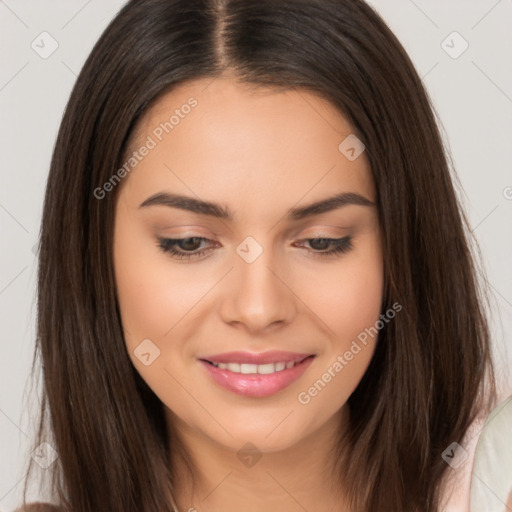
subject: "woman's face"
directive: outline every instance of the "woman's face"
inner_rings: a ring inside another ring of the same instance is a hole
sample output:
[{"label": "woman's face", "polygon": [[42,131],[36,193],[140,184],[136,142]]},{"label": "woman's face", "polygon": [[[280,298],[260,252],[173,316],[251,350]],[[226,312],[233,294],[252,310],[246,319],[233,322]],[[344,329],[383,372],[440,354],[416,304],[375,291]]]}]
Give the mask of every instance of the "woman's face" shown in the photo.
[{"label": "woman's face", "polygon": [[130,146],[125,173],[119,172],[120,181],[116,205],[114,259],[117,290],[128,353],[138,372],[167,408],[168,418],[180,427],[236,451],[249,441],[264,453],[292,447],[342,415],[346,402],[368,367],[377,339],[367,333],[379,320],[383,288],[382,256],[374,187],[367,158],[347,121],[327,102],[305,90],[284,92],[251,88],[225,78],[184,83],[160,99],[140,120]]}]

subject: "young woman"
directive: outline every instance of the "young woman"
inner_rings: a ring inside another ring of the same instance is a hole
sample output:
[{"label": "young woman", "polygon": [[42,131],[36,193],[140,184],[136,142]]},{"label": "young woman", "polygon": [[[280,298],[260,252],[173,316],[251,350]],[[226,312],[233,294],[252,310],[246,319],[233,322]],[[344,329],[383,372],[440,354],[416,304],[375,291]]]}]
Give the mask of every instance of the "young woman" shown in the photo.
[{"label": "young woman", "polygon": [[428,96],[406,52],[378,15],[361,0],[133,0],[124,7],[97,42],[78,79],[65,112],[51,164],[41,230],[37,348],[44,374],[44,394],[38,443],[48,441],[59,456],[48,469],[57,505],[69,512],[260,511],[439,511],[446,504],[455,480],[468,484],[448,460],[461,456],[474,420],[487,414],[495,400],[488,331],[472,258],[466,220],[458,205],[448,161]]}]

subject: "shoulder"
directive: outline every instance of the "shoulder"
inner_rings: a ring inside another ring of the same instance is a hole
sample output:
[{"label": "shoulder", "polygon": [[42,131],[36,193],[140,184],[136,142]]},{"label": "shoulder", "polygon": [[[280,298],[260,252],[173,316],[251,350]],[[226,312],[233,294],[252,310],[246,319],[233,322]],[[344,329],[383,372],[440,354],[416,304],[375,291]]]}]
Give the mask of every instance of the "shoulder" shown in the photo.
[{"label": "shoulder", "polygon": [[[490,414],[478,417],[469,428],[461,444],[453,447],[454,443],[447,448],[448,453],[445,461],[450,466],[443,495],[445,507],[443,512],[456,512],[472,510],[478,510],[484,512],[491,510],[490,505],[489,488],[483,482],[493,482],[493,494],[495,498],[498,490],[495,476],[489,468],[499,469],[503,482],[499,492],[502,502],[505,504],[512,480],[512,448],[510,426],[512,419],[512,395],[493,409]],[[502,510],[499,508],[492,508],[492,510]]]},{"label": "shoulder", "polygon": [[484,512],[491,510],[507,510],[512,499],[512,395],[500,403],[490,414],[483,429],[476,449],[475,462],[473,468],[473,479],[471,489],[471,503],[475,509]]},{"label": "shoulder", "polygon": [[51,504],[38,502],[36,503],[32,503],[28,504],[24,507],[18,508],[13,512],[62,512],[62,509],[59,507]]},{"label": "shoulder", "polygon": [[478,440],[486,420],[486,417],[479,416],[473,422],[468,429],[461,444],[453,443],[445,449],[442,457],[449,467],[445,479],[443,493],[442,493],[444,505],[441,509],[445,512],[465,512],[470,510],[470,495],[472,472]]}]

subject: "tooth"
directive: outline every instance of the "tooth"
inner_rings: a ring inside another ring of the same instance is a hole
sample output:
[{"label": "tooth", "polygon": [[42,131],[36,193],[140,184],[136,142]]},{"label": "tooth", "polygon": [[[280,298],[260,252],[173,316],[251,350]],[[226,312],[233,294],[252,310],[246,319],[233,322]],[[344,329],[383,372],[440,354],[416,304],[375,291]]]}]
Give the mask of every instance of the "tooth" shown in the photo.
[{"label": "tooth", "polygon": [[261,374],[265,375],[270,374],[294,367],[296,363],[294,362],[283,362],[263,364],[262,365],[239,363],[226,363],[223,362],[219,363],[211,363],[216,367],[222,370],[227,370],[235,373],[250,374]]},{"label": "tooth", "polygon": [[260,374],[270,374],[275,372],[275,366],[273,363],[269,363],[269,364],[258,365],[257,368],[257,372]]},{"label": "tooth", "polygon": [[240,364],[238,363],[229,363],[226,365],[228,370],[232,372],[240,373]]},{"label": "tooth", "polygon": [[245,374],[258,373],[256,364],[241,364],[240,367],[240,373]]}]

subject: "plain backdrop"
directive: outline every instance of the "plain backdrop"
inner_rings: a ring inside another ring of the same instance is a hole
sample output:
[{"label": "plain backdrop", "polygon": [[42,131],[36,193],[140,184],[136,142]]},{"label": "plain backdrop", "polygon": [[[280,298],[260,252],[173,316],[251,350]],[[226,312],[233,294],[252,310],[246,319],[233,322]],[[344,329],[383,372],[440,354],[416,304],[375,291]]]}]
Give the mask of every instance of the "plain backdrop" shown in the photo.
[{"label": "plain backdrop", "polygon": [[[124,2],[119,0],[0,0],[0,159],[0,237],[1,241],[0,264],[0,510],[13,510],[19,504],[24,470],[31,455],[40,391],[37,386],[29,395],[28,379],[34,344],[36,260],[35,247],[37,243],[45,186],[52,150],[65,104],[78,73],[97,38]],[[512,392],[512,380],[509,370],[512,360],[511,326],[512,322],[512,178],[511,174],[512,116],[512,0],[372,0],[372,5],[377,9],[408,51],[435,105],[463,187],[464,204],[473,230],[479,242],[492,296],[491,327],[502,398]],[[497,479],[485,483],[497,493],[503,492]]]}]

